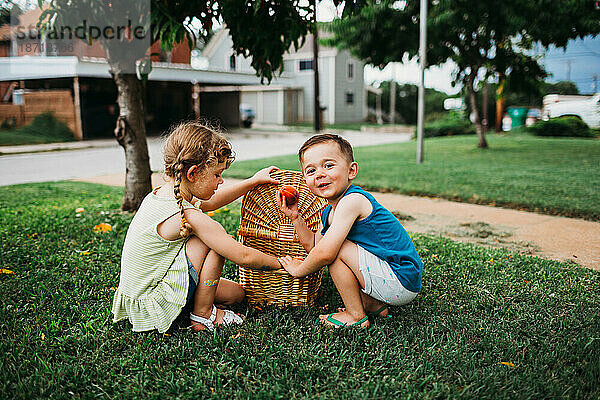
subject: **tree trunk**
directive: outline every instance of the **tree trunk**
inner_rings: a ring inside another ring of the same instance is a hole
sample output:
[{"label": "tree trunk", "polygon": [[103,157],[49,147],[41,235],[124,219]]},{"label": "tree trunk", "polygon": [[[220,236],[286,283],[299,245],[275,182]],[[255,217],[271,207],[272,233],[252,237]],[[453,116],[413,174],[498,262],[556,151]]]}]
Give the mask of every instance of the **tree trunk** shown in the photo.
[{"label": "tree trunk", "polygon": [[471,74],[467,78],[467,87],[471,108],[474,115],[476,132],[478,137],[478,148],[487,148],[488,146],[483,129],[480,118],[479,114],[479,110],[477,104],[476,94],[474,90],[474,82],[476,74],[476,69],[472,69]]},{"label": "tree trunk", "polygon": [[506,76],[499,72],[499,80],[498,87],[496,91],[496,115],[495,128],[496,132],[502,132],[502,121],[504,114],[505,101],[504,88],[506,80]]},{"label": "tree trunk", "polygon": [[151,181],[151,175],[144,117],[142,84],[135,74],[128,74],[114,73],[113,77],[118,89],[118,103],[120,111],[115,132],[116,139],[125,151],[126,169],[125,192],[122,205],[123,211],[134,211],[138,209],[145,196],[152,190]]}]

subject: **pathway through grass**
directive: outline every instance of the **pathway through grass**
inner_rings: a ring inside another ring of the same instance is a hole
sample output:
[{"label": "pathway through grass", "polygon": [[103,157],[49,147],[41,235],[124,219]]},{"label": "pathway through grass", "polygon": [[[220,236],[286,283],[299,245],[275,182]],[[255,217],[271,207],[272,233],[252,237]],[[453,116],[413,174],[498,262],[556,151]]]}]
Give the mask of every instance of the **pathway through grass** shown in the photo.
[{"label": "pathway through grass", "polygon": [[[389,321],[377,321],[370,331],[328,331],[315,322],[318,313],[342,305],[329,278],[324,280],[324,295],[318,299],[317,309],[239,309],[249,314],[245,325],[198,336],[176,330],[165,336],[157,333],[133,333],[128,322],[111,323],[110,305],[118,279],[120,251],[131,215],[118,211],[123,189],[91,184],[63,182],[0,188],[0,267],[15,273],[0,273],[0,398],[80,397],[135,398],[322,398],[326,399],[351,398],[600,398],[600,295],[600,273],[565,264],[457,243],[435,237],[415,235],[415,244],[425,263],[423,291],[413,304],[392,310],[395,317]],[[214,215],[233,234],[240,214],[235,210]],[[102,222],[112,224],[111,232],[93,233],[93,227]],[[224,275],[236,278],[235,268],[228,262]]]}]

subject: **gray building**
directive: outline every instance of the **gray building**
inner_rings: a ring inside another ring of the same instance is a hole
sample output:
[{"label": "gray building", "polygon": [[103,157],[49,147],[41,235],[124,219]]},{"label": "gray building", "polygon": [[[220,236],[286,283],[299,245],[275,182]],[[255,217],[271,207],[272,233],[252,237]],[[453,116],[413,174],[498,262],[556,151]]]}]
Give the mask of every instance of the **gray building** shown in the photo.
[{"label": "gray building", "polygon": [[[273,79],[270,85],[240,86],[240,102],[250,105],[256,112],[256,122],[264,124],[288,124],[313,120],[314,106],[314,72],[312,67],[313,59],[313,38],[310,34],[301,48],[284,55],[284,69],[282,75]],[[352,57],[349,52],[321,46],[319,54],[319,77],[321,106],[324,107],[324,121],[329,124],[353,122],[360,122],[364,120],[367,112],[365,87],[363,77],[364,63]],[[208,61],[208,70],[238,73],[253,73],[249,58],[233,55],[232,42],[228,29],[221,29],[204,48],[203,55]]]}]

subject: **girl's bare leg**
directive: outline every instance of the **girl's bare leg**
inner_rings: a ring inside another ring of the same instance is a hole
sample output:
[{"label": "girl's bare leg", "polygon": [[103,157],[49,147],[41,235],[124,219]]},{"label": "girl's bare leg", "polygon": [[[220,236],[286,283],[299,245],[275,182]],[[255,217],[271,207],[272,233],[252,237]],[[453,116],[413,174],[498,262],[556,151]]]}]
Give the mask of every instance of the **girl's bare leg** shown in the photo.
[{"label": "girl's bare leg", "polygon": [[237,303],[241,303],[245,297],[245,292],[242,286],[238,283],[231,280],[225,278],[221,278],[217,287],[215,295],[215,303],[219,304],[228,305],[232,305]]},{"label": "girl's bare leg", "polygon": [[[356,244],[346,240],[341,247],[337,258],[329,267],[329,271],[335,285],[343,300],[346,310],[332,315],[332,318],[349,325],[357,322],[364,318],[366,315],[361,296],[361,288],[364,287],[364,279],[358,267],[358,250]],[[321,322],[328,323],[326,320],[328,314],[320,315]],[[369,322],[366,321],[360,325],[364,327],[369,326]]]},{"label": "girl's bare leg", "polygon": [[[199,275],[197,287],[194,296],[193,314],[205,318],[210,318],[215,300],[221,300],[227,304],[235,302],[238,299],[243,299],[243,288],[236,289],[235,285],[239,286],[235,282],[224,280],[223,285],[221,282],[221,275],[224,262],[224,258],[206,246],[201,240],[194,236],[187,241],[185,250],[188,257]],[[222,310],[217,310],[216,324],[222,323],[224,314]],[[201,330],[205,328],[202,324],[191,321],[191,325],[194,326],[194,330]]]}]

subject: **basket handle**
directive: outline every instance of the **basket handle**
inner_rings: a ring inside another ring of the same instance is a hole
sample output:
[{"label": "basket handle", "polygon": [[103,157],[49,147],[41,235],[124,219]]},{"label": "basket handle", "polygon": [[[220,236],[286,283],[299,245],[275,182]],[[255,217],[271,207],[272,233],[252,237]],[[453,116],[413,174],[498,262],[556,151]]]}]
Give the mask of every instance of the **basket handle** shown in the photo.
[{"label": "basket handle", "polygon": [[273,240],[278,240],[288,242],[298,242],[299,238],[295,232],[293,226],[289,225],[281,225],[278,230],[279,231],[274,231],[262,228],[253,228],[242,226],[240,226],[237,232],[238,236],[246,236],[266,239]]},{"label": "basket handle", "polygon": [[239,227],[237,232],[238,236],[247,236],[268,239],[276,239],[276,233],[272,231],[266,229],[262,229],[246,227]]}]

